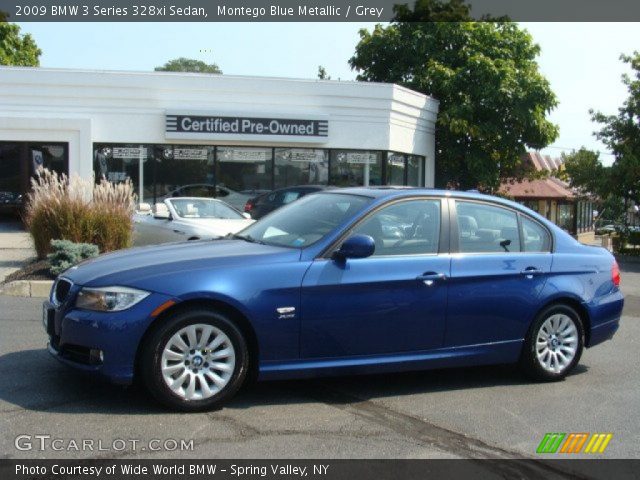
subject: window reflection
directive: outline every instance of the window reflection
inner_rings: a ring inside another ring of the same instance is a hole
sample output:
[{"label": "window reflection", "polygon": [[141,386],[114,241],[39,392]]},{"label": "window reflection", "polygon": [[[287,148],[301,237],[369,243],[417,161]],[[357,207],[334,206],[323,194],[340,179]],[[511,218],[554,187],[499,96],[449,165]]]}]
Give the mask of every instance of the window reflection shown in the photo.
[{"label": "window reflection", "polygon": [[323,185],[328,183],[329,171],[329,158],[328,151],[320,149],[280,148],[275,148],[275,170],[274,174],[275,188],[298,185]]},{"label": "window reflection", "polygon": [[[424,186],[424,157],[392,152],[387,155],[379,151],[286,147],[248,147],[164,144],[113,144],[95,143],[94,148],[94,170],[97,182],[103,177],[112,182],[131,180],[141,202],[155,203],[169,197],[190,195],[221,198],[237,208],[243,208],[247,199],[273,189],[298,185],[373,186],[382,185],[382,172],[385,167],[386,184]],[[55,156],[47,152],[43,160],[51,162]]]},{"label": "window reflection", "polygon": [[370,186],[382,184],[381,177],[382,166],[381,157],[381,152],[363,151],[335,150],[331,152],[331,169],[330,184],[341,187],[348,186]]},{"label": "window reflection", "polygon": [[267,190],[271,189],[272,181],[272,148],[228,147],[218,147],[217,152],[217,160],[216,177],[217,183],[237,191],[246,191]]}]

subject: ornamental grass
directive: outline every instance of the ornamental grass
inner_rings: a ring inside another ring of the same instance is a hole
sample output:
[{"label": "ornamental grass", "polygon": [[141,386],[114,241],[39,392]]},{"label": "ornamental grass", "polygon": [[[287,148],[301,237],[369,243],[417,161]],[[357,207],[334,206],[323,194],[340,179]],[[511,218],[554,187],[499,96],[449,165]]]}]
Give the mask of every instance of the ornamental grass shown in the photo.
[{"label": "ornamental grass", "polygon": [[31,181],[31,190],[27,197],[25,213],[25,222],[33,239],[38,258],[43,259],[51,252],[51,240],[68,240],[75,243],[90,243],[98,246],[101,253],[129,247],[132,242],[133,221],[132,216],[135,207],[136,197],[130,180],[115,184],[103,178],[97,184],[93,178],[83,178],[76,174],[69,177],[41,167]]}]

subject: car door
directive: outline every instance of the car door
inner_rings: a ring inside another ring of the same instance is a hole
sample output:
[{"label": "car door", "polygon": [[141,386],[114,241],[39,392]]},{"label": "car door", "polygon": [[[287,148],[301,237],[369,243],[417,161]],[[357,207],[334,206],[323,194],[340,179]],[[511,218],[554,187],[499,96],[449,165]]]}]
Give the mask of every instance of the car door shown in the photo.
[{"label": "car door", "polygon": [[452,256],[449,286],[449,302],[445,343],[447,347],[514,341],[524,338],[533,317],[539,308],[539,297],[550,272],[552,260],[551,247],[551,235],[544,226],[525,214],[497,204],[467,200],[450,199],[450,208],[452,215],[451,229],[452,249]]},{"label": "car door", "polygon": [[[301,340],[301,354],[302,358],[339,357],[429,350],[443,346],[447,297],[447,279],[451,262],[448,253],[448,229],[440,198],[413,198],[388,204],[371,213],[343,236],[342,241],[352,234],[366,234],[373,238],[376,246],[374,254],[368,258],[337,260],[330,259],[330,252],[313,262],[303,280],[301,297],[302,313]],[[331,250],[339,247],[339,242]]]}]

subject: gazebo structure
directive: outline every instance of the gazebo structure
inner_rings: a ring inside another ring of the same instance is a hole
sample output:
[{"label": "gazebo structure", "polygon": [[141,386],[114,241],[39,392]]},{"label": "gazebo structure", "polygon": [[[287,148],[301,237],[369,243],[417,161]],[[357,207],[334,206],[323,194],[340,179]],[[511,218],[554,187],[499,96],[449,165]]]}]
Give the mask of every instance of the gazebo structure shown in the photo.
[{"label": "gazebo structure", "polygon": [[594,237],[593,204],[591,200],[570,187],[567,183],[552,175],[557,171],[563,168],[561,159],[554,159],[536,152],[530,152],[526,154],[525,167],[539,172],[548,171],[551,175],[545,178],[529,180],[503,182],[500,188],[500,193],[528,207],[549,219],[581,241],[587,243],[592,242]]}]

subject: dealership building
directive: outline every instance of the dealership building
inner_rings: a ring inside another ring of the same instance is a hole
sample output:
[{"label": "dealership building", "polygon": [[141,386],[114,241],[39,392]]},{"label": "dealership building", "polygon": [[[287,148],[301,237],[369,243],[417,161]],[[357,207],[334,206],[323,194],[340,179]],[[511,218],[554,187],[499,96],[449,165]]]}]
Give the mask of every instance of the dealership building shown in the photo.
[{"label": "dealership building", "polygon": [[103,177],[116,182],[131,179],[142,202],[152,202],[181,187],[184,192],[195,194],[221,186],[231,190],[250,192],[301,184],[434,186],[434,129],[439,103],[432,98],[394,84],[158,72],[122,72],[0,67],[0,194],[7,201],[26,192],[35,169],[41,165],[64,173]]}]

